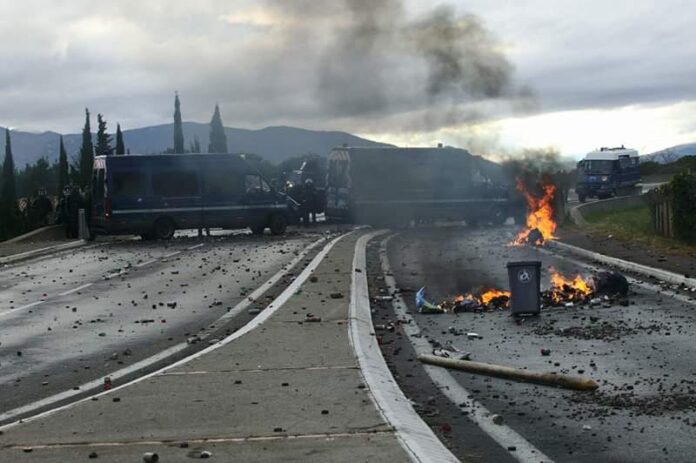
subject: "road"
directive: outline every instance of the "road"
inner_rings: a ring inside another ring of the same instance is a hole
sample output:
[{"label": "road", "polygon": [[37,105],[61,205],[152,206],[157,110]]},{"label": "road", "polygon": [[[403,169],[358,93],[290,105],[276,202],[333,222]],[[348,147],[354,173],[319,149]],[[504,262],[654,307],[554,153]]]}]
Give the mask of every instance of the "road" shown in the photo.
[{"label": "road", "polygon": [[[91,244],[76,250],[13,265],[0,270],[0,414],[104,376],[177,345],[198,340],[197,334],[223,328],[214,326],[215,321],[289,263],[310,244],[322,236],[322,232],[291,232],[285,237],[257,237],[238,233],[199,240],[185,234],[169,242],[144,242],[137,239]],[[245,310],[239,323],[249,318]],[[263,307],[263,300],[251,307]]]},{"label": "road", "polygon": [[[507,261],[540,260],[543,264],[542,282],[548,286],[548,267],[552,266],[565,274],[588,273],[578,262],[525,247],[508,247],[515,227],[474,230],[458,227],[407,230],[389,241],[387,256],[397,285],[421,335],[432,343],[451,344],[472,354],[472,360],[542,371],[552,371],[589,376],[601,384],[598,393],[582,393],[455,372],[451,374],[465,393],[463,403],[451,403],[438,389],[414,358],[415,352],[402,330],[381,332],[383,349],[402,388],[416,404],[425,418],[460,458],[470,461],[539,461],[520,456],[521,447],[504,448],[470,419],[474,401],[503,418],[505,426],[522,437],[532,449],[555,461],[572,462],[599,461],[624,462],[691,461],[696,448],[692,438],[696,424],[696,346],[693,342],[695,302],[677,299],[665,292],[632,284],[629,304],[593,307],[552,308],[517,325],[506,311],[434,315],[416,314],[413,291],[424,285],[433,300],[474,290],[481,285],[507,289]],[[369,255],[369,273],[373,295],[386,287],[376,244]],[[391,306],[383,304],[374,315],[376,325],[398,319]],[[477,332],[482,339],[471,339],[458,333]],[[540,355],[541,348],[551,350],[551,356]],[[501,430],[499,438],[503,443],[507,437]]]}]

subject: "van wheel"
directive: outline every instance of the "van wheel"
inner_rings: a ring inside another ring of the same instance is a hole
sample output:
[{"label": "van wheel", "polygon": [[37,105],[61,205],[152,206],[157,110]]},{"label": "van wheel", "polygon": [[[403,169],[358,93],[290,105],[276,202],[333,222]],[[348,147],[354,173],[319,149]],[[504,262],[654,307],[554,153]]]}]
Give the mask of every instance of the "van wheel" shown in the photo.
[{"label": "van wheel", "polygon": [[269,225],[270,230],[273,235],[279,235],[284,234],[287,228],[287,220],[285,216],[280,214],[276,214],[271,217]]},{"label": "van wheel", "polygon": [[250,226],[250,228],[253,234],[256,235],[261,235],[264,233],[266,226],[263,224],[259,225],[256,225]]},{"label": "van wheel", "polygon": [[167,240],[171,239],[175,232],[175,224],[171,219],[164,217],[156,220],[153,229],[153,234],[156,239]]}]

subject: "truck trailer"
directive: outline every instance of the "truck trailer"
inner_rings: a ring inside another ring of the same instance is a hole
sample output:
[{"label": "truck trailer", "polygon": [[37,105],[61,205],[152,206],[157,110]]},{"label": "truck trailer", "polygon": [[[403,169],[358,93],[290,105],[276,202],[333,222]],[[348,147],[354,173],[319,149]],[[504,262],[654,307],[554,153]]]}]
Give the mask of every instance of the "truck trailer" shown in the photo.
[{"label": "truck trailer", "polygon": [[366,147],[344,147],[332,149],[328,158],[326,192],[326,214],[328,219],[376,225],[401,226],[413,222],[431,222],[437,220],[465,221],[469,224],[484,223],[502,224],[509,216],[514,214],[508,194],[509,188],[500,165],[470,154],[467,150],[447,147],[426,148]]}]

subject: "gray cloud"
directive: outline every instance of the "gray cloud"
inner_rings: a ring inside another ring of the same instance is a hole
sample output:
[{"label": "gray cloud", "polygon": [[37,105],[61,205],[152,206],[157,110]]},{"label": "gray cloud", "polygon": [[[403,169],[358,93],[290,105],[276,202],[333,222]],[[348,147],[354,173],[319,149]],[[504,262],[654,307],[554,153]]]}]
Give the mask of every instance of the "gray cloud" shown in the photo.
[{"label": "gray cloud", "polygon": [[466,10],[456,2],[433,8],[430,3],[410,0],[332,0],[200,1],[195,4],[162,0],[108,2],[95,9],[89,1],[54,2],[37,0],[22,2],[0,1],[0,25],[6,38],[0,46],[0,96],[0,125],[76,132],[82,124],[83,107],[105,114],[111,126],[118,120],[125,128],[170,121],[174,89],[181,93],[185,120],[209,120],[215,102],[220,102],[225,124],[246,127],[282,124],[372,132],[425,131],[522,112],[668,102],[695,99],[693,46],[696,31],[688,24],[689,3],[683,0],[615,2],[588,0],[582,5],[543,0],[522,0],[501,6],[487,0],[468,0]]}]

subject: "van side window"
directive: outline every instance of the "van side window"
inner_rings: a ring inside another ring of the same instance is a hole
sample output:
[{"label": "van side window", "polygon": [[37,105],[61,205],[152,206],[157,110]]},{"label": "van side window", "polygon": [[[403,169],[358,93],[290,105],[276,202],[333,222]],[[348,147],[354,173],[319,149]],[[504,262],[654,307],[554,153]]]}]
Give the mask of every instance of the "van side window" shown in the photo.
[{"label": "van side window", "polygon": [[132,171],[124,171],[122,172],[114,172],[112,179],[113,184],[111,190],[112,196],[119,196],[130,197],[143,196],[146,192],[146,174],[142,172]]},{"label": "van side window", "polygon": [[243,193],[241,180],[238,174],[232,174],[226,170],[206,170],[203,175],[204,187],[206,195],[222,197],[232,197],[236,198],[242,196]]},{"label": "van side window", "polygon": [[152,174],[152,186],[154,195],[165,197],[174,197],[199,196],[198,180],[196,171],[166,171]]}]

